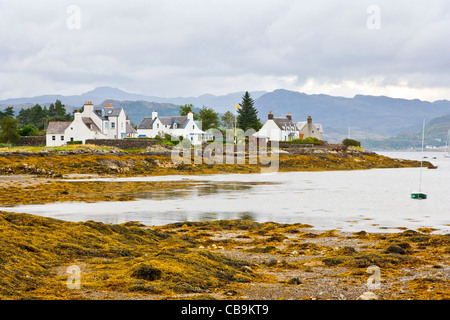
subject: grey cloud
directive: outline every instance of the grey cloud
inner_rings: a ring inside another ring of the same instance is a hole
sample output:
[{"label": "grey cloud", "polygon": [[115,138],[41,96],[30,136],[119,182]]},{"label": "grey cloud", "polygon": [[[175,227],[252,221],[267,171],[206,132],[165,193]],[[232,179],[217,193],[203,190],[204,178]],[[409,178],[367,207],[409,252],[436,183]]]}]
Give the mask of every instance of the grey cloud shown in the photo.
[{"label": "grey cloud", "polygon": [[[50,92],[38,92],[52,87],[61,89],[61,85],[78,87],[101,83],[153,95],[196,95],[216,90],[226,94],[245,82],[255,90],[275,89],[282,86],[286,77],[296,76],[291,85],[299,87],[311,78],[323,83],[357,82],[363,79],[379,78],[378,85],[391,85],[408,82],[413,88],[449,86],[450,48],[447,38],[450,32],[449,5],[446,1],[376,1],[381,11],[381,29],[369,30],[366,25],[368,14],[365,9],[375,1],[321,1],[313,3],[289,0],[279,1],[220,1],[216,0],[166,1],[153,1],[101,2],[76,1],[81,13],[81,30],[69,30],[66,25],[68,1],[61,1],[49,6],[42,2],[0,2],[0,73],[14,75],[14,79],[38,77],[42,79],[42,90],[37,82],[33,94],[44,94]],[[13,91],[14,84],[2,78],[0,82],[0,95]],[[24,96],[30,88],[22,88]]]}]

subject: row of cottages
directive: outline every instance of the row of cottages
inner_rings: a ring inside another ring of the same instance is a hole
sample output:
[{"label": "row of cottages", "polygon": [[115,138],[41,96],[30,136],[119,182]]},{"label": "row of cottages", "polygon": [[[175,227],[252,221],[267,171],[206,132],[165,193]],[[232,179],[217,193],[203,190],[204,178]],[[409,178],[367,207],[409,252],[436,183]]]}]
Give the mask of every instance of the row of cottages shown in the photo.
[{"label": "row of cottages", "polygon": [[77,111],[74,115],[74,120],[70,122],[58,121],[53,121],[49,122],[46,135],[46,146],[59,146],[67,144],[70,141],[80,141],[84,144],[87,139],[122,139],[126,137],[137,137],[138,133],[131,125],[130,121],[122,108],[113,107],[111,104],[107,104],[103,107],[95,107],[90,101],[85,103],[82,112]]},{"label": "row of cottages", "polygon": [[179,116],[159,117],[157,111],[152,111],[152,117],[145,117],[138,127],[137,130],[139,137],[144,137],[153,138],[157,136],[163,137],[166,133],[177,138],[182,137],[189,140],[194,145],[201,144],[206,138],[206,133],[200,129],[193,117],[193,113],[189,112],[187,116]]},{"label": "row of cottages", "polygon": [[314,137],[320,140],[323,140],[323,128],[321,124],[313,124],[311,116],[308,116],[307,121],[295,123],[292,119],[292,115],[288,113],[285,118],[275,118],[271,110],[268,115],[268,119],[261,129],[254,135],[258,138],[276,141],[291,141],[297,139],[303,139],[309,137]]}]

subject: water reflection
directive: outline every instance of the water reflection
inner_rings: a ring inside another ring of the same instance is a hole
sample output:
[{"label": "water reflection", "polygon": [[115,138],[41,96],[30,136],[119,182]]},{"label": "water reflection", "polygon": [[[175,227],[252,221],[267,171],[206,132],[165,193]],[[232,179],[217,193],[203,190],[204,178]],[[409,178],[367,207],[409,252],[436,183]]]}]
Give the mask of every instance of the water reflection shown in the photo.
[{"label": "water reflection", "polygon": [[319,229],[339,229],[347,231],[397,231],[403,228],[436,227],[443,233],[450,232],[450,183],[450,159],[442,159],[438,158],[435,163],[440,167],[436,170],[424,170],[422,185],[430,197],[425,201],[414,201],[410,199],[410,191],[417,185],[419,168],[321,172],[293,172],[268,175],[258,174],[231,174],[204,176],[189,176],[188,180],[183,176],[113,179],[114,182],[127,181],[139,181],[151,183],[158,183],[142,192],[129,192],[134,197],[140,197],[138,201],[90,203],[56,203],[37,206],[21,206],[13,208],[0,208],[6,211],[24,212],[73,221],[93,220],[110,223],[120,223],[128,221],[138,221],[147,225],[159,225],[187,221],[206,221],[224,219],[248,219],[259,222],[273,221],[283,223],[307,223]]},{"label": "water reflection", "polygon": [[235,193],[239,191],[249,191],[253,186],[262,185],[275,185],[279,183],[271,182],[251,182],[229,181],[225,181],[220,183],[208,181],[191,181],[184,183],[186,181],[183,181],[174,185],[170,186],[171,189],[162,188],[145,191],[131,191],[121,194],[123,195],[138,199],[143,199],[161,201],[175,199],[180,199],[193,198],[218,194]]}]

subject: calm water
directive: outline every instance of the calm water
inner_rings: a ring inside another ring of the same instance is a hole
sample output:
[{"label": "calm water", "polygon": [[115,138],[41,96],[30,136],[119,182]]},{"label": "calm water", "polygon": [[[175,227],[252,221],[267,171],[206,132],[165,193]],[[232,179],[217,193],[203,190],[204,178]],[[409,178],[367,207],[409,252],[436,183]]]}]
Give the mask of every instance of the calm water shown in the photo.
[{"label": "calm water", "polygon": [[[345,231],[398,232],[398,227],[413,229],[421,227],[433,227],[439,229],[438,233],[450,233],[450,158],[444,158],[442,152],[425,152],[427,159],[439,167],[435,170],[422,169],[422,191],[428,194],[428,200],[412,200],[409,194],[419,188],[420,168],[390,169],[377,169],[356,171],[304,172],[265,174],[236,174],[201,176],[173,176],[119,179],[114,180],[157,181],[170,181],[189,180],[198,181],[197,187],[190,188],[171,196],[160,195],[154,198],[128,202],[67,203],[21,206],[10,208],[0,208],[0,210],[23,212],[72,221],[80,221],[93,220],[108,223],[120,223],[128,221],[139,221],[147,225],[161,225],[173,222],[247,218],[260,222],[272,221],[284,223],[307,223],[318,229],[337,229]],[[409,159],[420,159],[421,153],[407,152],[402,153],[378,152],[391,157]],[[226,188],[208,192],[210,186],[227,184]]]}]

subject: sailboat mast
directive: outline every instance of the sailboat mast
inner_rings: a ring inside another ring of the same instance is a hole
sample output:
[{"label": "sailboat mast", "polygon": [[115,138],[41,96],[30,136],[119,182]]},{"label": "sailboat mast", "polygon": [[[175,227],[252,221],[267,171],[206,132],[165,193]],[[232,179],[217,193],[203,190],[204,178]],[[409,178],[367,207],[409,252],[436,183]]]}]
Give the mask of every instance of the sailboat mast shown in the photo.
[{"label": "sailboat mast", "polygon": [[424,147],[424,139],[425,121],[425,117],[423,120],[423,125],[422,142],[422,148],[420,164],[420,170],[419,187],[419,192],[421,192],[421,188],[422,172],[423,155]]}]

